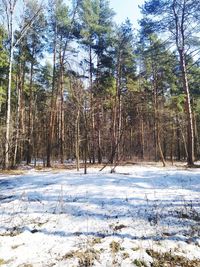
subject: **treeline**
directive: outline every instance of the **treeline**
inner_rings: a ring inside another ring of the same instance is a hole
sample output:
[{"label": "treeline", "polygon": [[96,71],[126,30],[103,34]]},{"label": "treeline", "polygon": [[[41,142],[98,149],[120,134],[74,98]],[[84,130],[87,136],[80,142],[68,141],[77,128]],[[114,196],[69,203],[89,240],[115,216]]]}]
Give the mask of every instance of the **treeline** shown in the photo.
[{"label": "treeline", "polygon": [[54,162],[64,163],[76,158],[77,169],[81,161],[93,163],[107,163],[116,164],[120,161],[143,160],[161,160],[165,166],[165,160],[187,160],[189,165],[193,165],[195,160],[199,158],[200,106],[199,90],[200,80],[200,65],[198,54],[200,50],[198,22],[199,1],[169,0],[160,1],[148,0],[140,10],[144,15],[138,31],[134,30],[129,20],[118,26],[114,21],[114,13],[107,0],[73,0],[69,5],[63,0],[51,0],[45,4],[34,0],[22,2],[18,0],[1,0],[0,53],[0,166],[4,168],[14,167],[22,162],[31,163],[43,162],[44,166],[50,166]]}]

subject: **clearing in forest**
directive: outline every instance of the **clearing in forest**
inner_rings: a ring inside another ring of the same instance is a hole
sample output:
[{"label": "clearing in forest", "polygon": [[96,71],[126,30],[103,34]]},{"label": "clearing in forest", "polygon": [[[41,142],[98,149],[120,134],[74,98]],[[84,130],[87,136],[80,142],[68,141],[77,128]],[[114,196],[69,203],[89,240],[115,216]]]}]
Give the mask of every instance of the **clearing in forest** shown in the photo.
[{"label": "clearing in forest", "polygon": [[82,170],[78,172],[74,170],[51,170],[41,171],[31,170],[24,174],[16,175],[0,175],[0,265],[9,267],[26,266],[32,267],[61,266],[100,266],[105,267],[116,266],[179,266],[196,267],[200,266],[200,170],[196,169],[188,170],[173,168],[167,168],[132,166],[116,167],[116,172],[111,174],[108,167],[101,172],[97,169],[93,168],[88,169],[88,174],[84,175]]}]

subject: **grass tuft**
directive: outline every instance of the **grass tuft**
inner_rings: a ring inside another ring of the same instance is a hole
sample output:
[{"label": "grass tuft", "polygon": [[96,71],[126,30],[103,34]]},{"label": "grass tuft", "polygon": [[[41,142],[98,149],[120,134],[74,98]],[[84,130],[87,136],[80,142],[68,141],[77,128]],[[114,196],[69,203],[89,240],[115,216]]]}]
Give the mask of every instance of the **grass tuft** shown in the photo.
[{"label": "grass tuft", "polygon": [[94,266],[95,261],[97,261],[99,260],[99,256],[100,252],[96,250],[92,249],[86,249],[88,250],[80,251],[71,251],[63,256],[62,260],[69,260],[75,258],[79,259],[78,260],[79,267],[83,267]]},{"label": "grass tuft", "polygon": [[144,261],[137,259],[136,258],[133,262],[135,266],[140,267],[147,267],[146,263]]},{"label": "grass tuft", "polygon": [[150,250],[146,250],[147,254],[149,254],[153,259],[152,267],[164,267],[162,266],[169,267],[199,267],[200,265],[200,260],[190,260],[182,256],[176,255],[174,255],[168,252],[164,253],[154,252],[156,251]]},{"label": "grass tuft", "polygon": [[117,241],[112,241],[110,244],[110,246],[112,253],[117,253],[121,250],[121,246],[120,243],[116,242]]}]

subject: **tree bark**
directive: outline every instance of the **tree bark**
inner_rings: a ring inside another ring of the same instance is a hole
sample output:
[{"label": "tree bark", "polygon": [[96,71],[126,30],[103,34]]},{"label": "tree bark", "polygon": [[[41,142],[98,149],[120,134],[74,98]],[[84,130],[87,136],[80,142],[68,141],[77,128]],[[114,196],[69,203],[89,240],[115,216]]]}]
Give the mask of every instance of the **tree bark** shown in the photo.
[{"label": "tree bark", "polygon": [[28,123],[28,130],[27,147],[27,154],[26,161],[27,165],[31,163],[32,155],[32,146],[31,142],[33,129],[33,116],[32,112],[33,100],[33,74],[34,62],[33,64],[34,57],[34,53],[33,51],[31,64],[30,77],[29,94],[29,106]]},{"label": "tree bark", "polygon": [[14,155],[13,162],[13,166],[15,166],[17,161],[18,147],[20,131],[20,120],[21,104],[21,96],[22,88],[21,71],[22,73],[21,66],[21,61],[19,64],[19,75],[18,80],[19,78],[17,85],[17,100],[18,98],[17,106],[16,123],[16,131],[15,144]]},{"label": "tree bark", "polygon": [[10,2],[10,25],[9,23],[10,31],[10,42],[9,61],[9,65],[8,80],[7,99],[7,106],[6,125],[6,132],[5,151],[5,161],[4,166],[6,169],[9,168],[9,162],[10,142],[10,130],[11,112],[11,92],[12,74],[12,70],[13,58],[14,48],[13,43],[14,39],[13,26],[13,8],[14,8]]},{"label": "tree bark", "polygon": [[186,96],[186,100],[185,104],[187,119],[187,149],[188,153],[187,162],[189,166],[193,166],[194,164],[194,134],[193,119],[191,105],[190,98],[190,94],[188,80],[186,67],[185,54],[184,49],[179,49],[180,62],[181,66],[182,74],[183,88],[185,92]]},{"label": "tree bark", "polygon": [[92,49],[90,44],[89,49],[89,69],[90,67],[89,73],[90,87],[91,103],[91,119],[92,125],[91,123],[92,131],[92,146],[91,144],[92,150],[91,152],[92,156],[92,163],[95,164],[95,118],[94,111],[95,113],[94,106],[93,89],[93,73],[92,66],[93,68],[92,55]]},{"label": "tree bark", "polygon": [[60,108],[59,125],[59,143],[60,161],[62,165],[64,162],[64,147],[63,149],[64,143],[64,65],[63,65],[64,63],[62,59],[61,52],[60,50],[60,84]]},{"label": "tree bark", "polygon": [[55,114],[56,102],[55,89],[55,85],[56,67],[56,61],[57,37],[57,25],[55,25],[54,34],[54,43],[53,62],[53,70],[52,85],[51,102],[51,106],[49,122],[49,127],[47,137],[47,167],[51,167],[51,161],[52,145],[54,128]]},{"label": "tree bark", "polygon": [[[159,151],[160,158],[163,164],[163,167],[167,166],[166,165],[162,149],[160,137],[160,124],[158,114],[158,91],[157,87],[155,74],[152,75],[154,76],[153,84],[153,88],[154,104],[154,127],[155,145],[155,159],[158,160],[158,156],[157,154]],[[154,68],[152,67],[153,72],[154,74]]]},{"label": "tree bark", "polygon": [[79,121],[80,115],[80,111],[79,108],[76,115],[75,130],[75,145],[76,161],[76,166],[78,172],[80,168],[79,150],[80,142],[80,128]]}]

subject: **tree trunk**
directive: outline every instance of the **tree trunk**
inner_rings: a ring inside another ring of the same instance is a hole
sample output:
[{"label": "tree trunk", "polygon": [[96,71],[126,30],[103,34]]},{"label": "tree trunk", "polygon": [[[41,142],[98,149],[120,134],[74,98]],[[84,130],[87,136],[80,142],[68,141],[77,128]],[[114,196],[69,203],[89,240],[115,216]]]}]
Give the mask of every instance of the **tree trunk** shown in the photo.
[{"label": "tree trunk", "polygon": [[87,121],[86,106],[84,109],[84,129],[85,127],[84,131],[85,129],[84,135],[85,139],[84,146],[84,174],[87,174],[87,160],[88,144],[88,125]]},{"label": "tree trunk", "polygon": [[19,74],[19,80],[17,86],[17,95],[18,101],[17,106],[16,123],[16,131],[15,144],[14,155],[13,162],[13,166],[15,166],[17,161],[18,146],[19,140],[20,124],[20,117],[21,101],[21,94],[22,90],[21,85],[22,87],[21,74],[21,62],[18,64],[20,65]]},{"label": "tree trunk", "polygon": [[141,132],[140,130],[141,134],[141,159],[144,160],[144,153],[145,153],[144,149],[145,145],[145,141],[143,140],[145,140],[144,135],[144,122],[143,115],[141,115],[141,123],[140,121],[141,125]]},{"label": "tree trunk", "polygon": [[116,93],[115,98],[114,105],[112,109],[112,122],[111,129],[110,129],[112,137],[111,146],[111,152],[110,163],[113,164],[116,152],[116,147],[117,143],[116,138],[117,116],[117,95]]},{"label": "tree trunk", "polygon": [[102,162],[102,155],[101,140],[101,105],[99,102],[98,107],[98,163],[101,164]]},{"label": "tree trunk", "polygon": [[59,121],[60,119],[59,126],[60,124],[59,134],[60,134],[59,139],[59,143],[60,161],[62,165],[64,162],[64,147],[63,149],[64,143],[64,65],[63,65],[64,63],[62,59],[61,52],[60,54],[60,116]]},{"label": "tree trunk", "polygon": [[181,122],[180,121],[178,117],[177,116],[178,122],[178,123],[181,135],[183,142],[185,153],[186,158],[188,158],[188,152],[186,139],[184,133]]},{"label": "tree trunk", "polygon": [[119,85],[118,92],[118,121],[117,138],[117,144],[116,159],[117,161],[120,160],[121,154],[121,146],[122,130],[122,99],[120,87],[120,83]]},{"label": "tree trunk", "polygon": [[181,133],[179,125],[179,120],[177,115],[176,124],[177,122],[176,129],[176,136],[177,142],[176,140],[177,146],[177,160],[180,161],[181,159],[181,144],[180,146]]},{"label": "tree trunk", "polygon": [[55,114],[56,102],[55,89],[55,85],[56,67],[56,57],[57,39],[57,25],[55,25],[54,42],[53,62],[53,69],[52,86],[51,105],[50,115],[49,122],[49,127],[47,137],[47,167],[51,167],[51,161],[52,145],[54,128]]},{"label": "tree trunk", "polygon": [[185,54],[184,49],[179,49],[180,62],[181,66],[182,74],[183,88],[185,92],[186,96],[186,100],[185,104],[187,119],[187,149],[188,153],[187,162],[189,166],[193,166],[194,164],[194,136],[193,121],[191,105],[190,98],[190,93],[189,88],[187,75],[185,58]]},{"label": "tree trunk", "polygon": [[157,154],[159,151],[160,158],[163,164],[163,167],[167,166],[166,165],[162,149],[160,137],[160,128],[158,114],[158,101],[157,97],[158,97],[157,87],[154,80],[153,84],[154,96],[154,126],[155,144],[155,159],[158,160],[158,156]]},{"label": "tree trunk", "polygon": [[9,65],[8,80],[7,99],[7,105],[6,124],[6,131],[5,150],[5,161],[4,166],[6,169],[9,168],[9,162],[10,142],[10,129],[11,111],[11,92],[12,74],[13,55],[14,51],[13,42],[14,41],[13,26],[13,7],[10,6],[10,42],[9,61]]},{"label": "tree trunk", "polygon": [[75,128],[75,145],[76,161],[76,166],[78,172],[80,168],[79,150],[80,142],[80,130],[79,121],[80,113],[79,109],[78,109],[76,117]]},{"label": "tree trunk", "polygon": [[93,69],[92,56],[92,49],[90,45],[89,50],[89,69],[90,67],[89,74],[90,86],[91,102],[91,119],[92,125],[91,123],[92,131],[92,154],[92,163],[95,164],[95,118],[94,111],[95,113],[94,107],[93,90],[93,72],[92,67]]},{"label": "tree trunk", "polygon": [[[33,70],[34,66],[33,59],[31,63],[30,77],[29,94],[29,108],[28,125],[28,130],[27,147],[27,157],[26,159],[27,165],[31,163],[32,155],[32,146],[31,142],[33,129],[33,118],[32,114],[33,98]],[[32,57],[34,58],[34,51]]]},{"label": "tree trunk", "polygon": [[195,152],[196,159],[199,155],[200,149],[199,138],[198,133],[197,120],[197,116],[194,112],[193,116],[194,120],[194,140],[196,141],[194,141],[196,145]]}]

